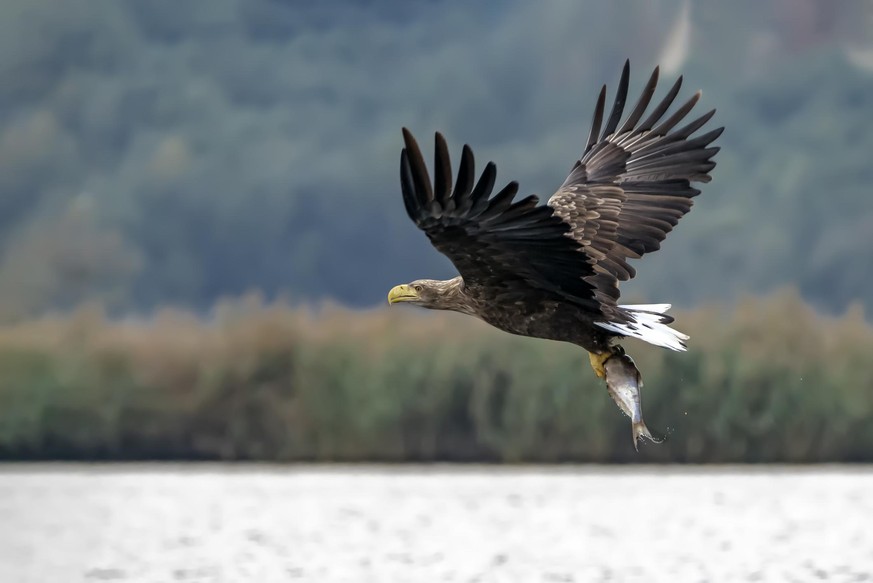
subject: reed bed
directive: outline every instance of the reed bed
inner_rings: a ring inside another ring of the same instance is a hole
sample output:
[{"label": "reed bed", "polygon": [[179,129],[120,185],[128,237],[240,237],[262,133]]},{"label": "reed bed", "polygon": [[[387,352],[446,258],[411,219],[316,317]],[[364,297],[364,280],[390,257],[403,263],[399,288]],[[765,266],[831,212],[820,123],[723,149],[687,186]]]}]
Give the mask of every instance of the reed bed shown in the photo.
[{"label": "reed bed", "polygon": [[794,293],[787,290],[764,298],[748,298],[731,307],[710,306],[677,313],[676,326],[692,336],[689,352],[679,354],[626,341],[644,376],[643,404],[648,425],[667,440],[633,451],[629,420],[620,413],[590,369],[585,353],[577,347],[507,335],[465,316],[400,309],[354,311],[335,306],[292,308],[280,302],[267,304],[254,295],[216,306],[208,319],[167,309],[146,320],[112,320],[94,305],[67,314],[0,327],[0,455],[4,459],[142,460],[147,459],[300,461],[474,462],[873,462],[873,330],[858,307],[837,318],[817,314]]}]

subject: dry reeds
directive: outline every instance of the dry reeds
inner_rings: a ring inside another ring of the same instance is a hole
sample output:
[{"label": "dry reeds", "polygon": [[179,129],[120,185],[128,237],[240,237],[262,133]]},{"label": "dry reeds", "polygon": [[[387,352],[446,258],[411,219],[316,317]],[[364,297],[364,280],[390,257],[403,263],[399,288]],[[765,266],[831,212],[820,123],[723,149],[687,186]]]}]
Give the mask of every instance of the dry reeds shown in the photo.
[{"label": "dry reeds", "polygon": [[572,346],[506,335],[468,317],[399,309],[361,312],[332,307],[310,310],[263,304],[256,296],[218,306],[209,320],[168,310],[147,321],[111,321],[97,308],[83,308],[71,315],[0,327],[0,455],[6,459],[179,459],[357,461],[657,461],[662,462],[873,461],[873,331],[857,308],[840,318],[821,317],[788,291],[763,299],[746,299],[734,309],[704,308],[677,314],[677,327],[693,336],[689,353],[680,354],[627,342],[645,377],[644,408],[649,426],[667,436],[665,443],[633,451],[628,420],[619,413],[588,366],[584,352]]}]

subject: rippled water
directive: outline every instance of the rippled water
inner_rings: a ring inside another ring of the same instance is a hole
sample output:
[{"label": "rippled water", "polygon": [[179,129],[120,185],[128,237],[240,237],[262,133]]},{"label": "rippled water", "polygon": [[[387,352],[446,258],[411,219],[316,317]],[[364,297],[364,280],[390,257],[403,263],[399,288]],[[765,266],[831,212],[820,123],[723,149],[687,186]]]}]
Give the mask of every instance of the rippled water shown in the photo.
[{"label": "rippled water", "polygon": [[0,470],[0,582],[122,581],[126,582],[203,581],[429,582],[746,581],[873,580],[873,470],[850,468],[787,469],[573,468],[556,469],[309,467],[158,465],[154,466],[8,466]]}]

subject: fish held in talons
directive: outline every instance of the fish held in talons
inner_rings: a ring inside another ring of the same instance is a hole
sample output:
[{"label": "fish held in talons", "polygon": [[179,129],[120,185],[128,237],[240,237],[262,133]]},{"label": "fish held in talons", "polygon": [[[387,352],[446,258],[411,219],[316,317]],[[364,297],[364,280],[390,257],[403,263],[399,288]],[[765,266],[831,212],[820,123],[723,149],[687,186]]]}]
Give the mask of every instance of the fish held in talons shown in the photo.
[{"label": "fish held in talons", "polygon": [[619,346],[615,346],[613,355],[606,360],[603,365],[606,375],[607,388],[610,395],[622,411],[631,419],[634,448],[638,451],[638,441],[642,438],[646,438],[655,443],[664,441],[654,437],[647,427],[643,419],[641,399],[641,389],[643,385],[640,373],[631,357]]}]

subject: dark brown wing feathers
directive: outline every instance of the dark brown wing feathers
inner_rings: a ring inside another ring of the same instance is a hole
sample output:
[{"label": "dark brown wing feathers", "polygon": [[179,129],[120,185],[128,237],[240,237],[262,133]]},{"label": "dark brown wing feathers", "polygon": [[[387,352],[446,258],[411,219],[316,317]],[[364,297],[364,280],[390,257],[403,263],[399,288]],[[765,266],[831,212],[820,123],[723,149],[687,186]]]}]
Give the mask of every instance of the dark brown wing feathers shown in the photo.
[{"label": "dark brown wing feathers", "polygon": [[[597,220],[581,229],[574,226],[574,233],[585,232],[588,239],[592,230],[606,229],[605,236],[598,237],[597,264],[618,281],[612,282],[599,276],[597,285],[615,285],[634,276],[636,271],[625,261],[657,250],[666,236],[692,206],[691,199],[701,191],[691,186],[692,181],[708,182],[715,163],[711,160],[720,148],[708,146],[724,131],[719,128],[696,137],[690,137],[713,117],[714,109],[673,131],[699,101],[700,93],[696,93],[667,118],[662,120],[678,95],[682,82],[681,76],[647,117],[640,123],[654,95],[659,75],[658,69],[654,70],[628,118],[618,127],[626,99],[629,79],[629,63],[625,62],[608,124],[593,143],[605,106],[605,94],[602,90],[593,115],[592,130],[585,151],[558,192],[548,202],[570,224],[579,224],[579,204],[585,209],[602,206],[608,201],[619,206],[617,216],[608,216],[609,224],[600,226]],[[604,184],[617,186],[619,190],[602,188]],[[617,229],[611,224],[617,221]]]},{"label": "dark brown wing feathers", "polygon": [[468,287],[479,287],[495,298],[505,301],[541,301],[548,298],[574,302],[592,311],[598,311],[592,285],[581,277],[593,273],[578,243],[568,236],[569,226],[554,215],[552,208],[540,204],[536,195],[513,201],[519,186],[512,181],[492,197],[496,174],[494,165],[489,163],[473,187],[475,167],[472,151],[465,146],[455,184],[451,186],[451,168],[443,136],[436,134],[434,169],[439,176],[431,189],[427,168],[417,143],[409,131],[404,128],[403,135],[406,146],[401,153],[401,184],[405,205],[410,218],[427,234],[433,245],[453,262]]},{"label": "dark brown wing feathers", "polygon": [[608,119],[603,124],[606,101],[605,85],[599,95],[584,152],[559,190],[542,206],[534,195],[515,202],[518,186],[514,181],[492,196],[496,178],[495,164],[489,162],[476,182],[473,151],[465,144],[454,185],[447,143],[441,134],[436,134],[433,185],[418,145],[409,131],[403,128],[405,146],[401,155],[401,183],[405,207],[411,219],[427,234],[434,246],[452,261],[468,286],[478,286],[499,301],[542,301],[547,298],[570,301],[609,318],[621,318],[616,309],[618,282],[632,278],[636,272],[626,261],[656,250],[667,234],[690,209],[698,190],[690,185],[692,181],[708,182],[718,148],[709,146],[723,131],[723,127],[692,137],[714,115],[714,109],[675,130],[701,97],[699,91],[663,120],[678,95],[682,82],[681,76],[642,122],[656,90],[659,72],[656,67],[629,116],[621,122],[628,95],[629,66],[626,61]]}]

